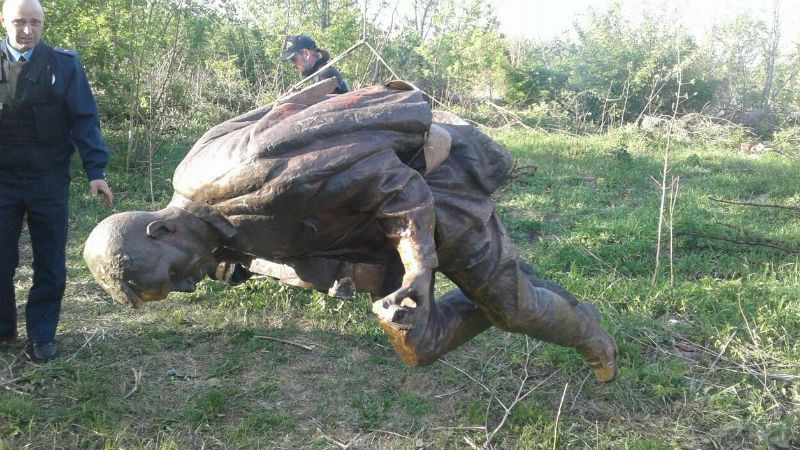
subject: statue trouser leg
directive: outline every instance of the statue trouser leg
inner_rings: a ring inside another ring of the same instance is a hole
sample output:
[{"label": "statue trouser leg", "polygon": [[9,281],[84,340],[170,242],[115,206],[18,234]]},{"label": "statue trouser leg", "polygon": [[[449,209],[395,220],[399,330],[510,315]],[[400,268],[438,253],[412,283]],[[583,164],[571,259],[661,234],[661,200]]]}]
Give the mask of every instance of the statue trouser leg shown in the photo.
[{"label": "statue trouser leg", "polygon": [[[557,284],[536,278],[530,266],[521,259],[496,215],[492,216],[482,229],[467,229],[454,241],[440,240],[439,251],[440,270],[458,286],[467,298],[458,301],[448,300],[449,304],[462,306],[445,308],[436,301],[436,311],[432,311],[426,320],[418,320],[409,330],[394,330],[391,340],[399,353],[425,354],[424,362],[430,362],[481,332],[490,324],[507,331],[527,334],[532,337],[578,350],[600,381],[611,381],[617,373],[616,347],[612,338],[600,325],[599,314],[591,303],[578,303],[567,291]],[[465,306],[468,302],[472,305],[472,309]],[[383,323],[384,330],[390,325]]]},{"label": "statue trouser leg", "polygon": [[432,363],[445,354],[469,340],[489,327],[491,323],[479,308],[463,294],[460,289],[454,289],[440,297],[432,306],[426,317],[414,318],[416,322],[413,326],[407,327],[400,323],[381,320],[379,322],[399,356],[405,363],[417,366],[422,366]]}]

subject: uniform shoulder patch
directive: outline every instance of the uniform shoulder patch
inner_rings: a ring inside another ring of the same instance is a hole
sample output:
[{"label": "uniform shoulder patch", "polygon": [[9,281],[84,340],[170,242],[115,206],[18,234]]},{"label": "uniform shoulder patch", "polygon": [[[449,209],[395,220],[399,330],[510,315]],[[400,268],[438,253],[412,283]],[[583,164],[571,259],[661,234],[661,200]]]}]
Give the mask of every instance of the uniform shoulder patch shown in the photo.
[{"label": "uniform shoulder patch", "polygon": [[76,50],[56,46],[52,48],[54,49],[53,50],[58,53],[67,55],[72,56],[76,56],[77,54]]}]

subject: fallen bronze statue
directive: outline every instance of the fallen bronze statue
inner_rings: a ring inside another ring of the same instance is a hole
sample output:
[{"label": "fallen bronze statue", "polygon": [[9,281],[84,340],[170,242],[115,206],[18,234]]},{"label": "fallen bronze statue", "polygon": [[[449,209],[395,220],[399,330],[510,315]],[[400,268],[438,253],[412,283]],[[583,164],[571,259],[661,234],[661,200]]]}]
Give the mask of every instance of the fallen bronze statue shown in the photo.
[{"label": "fallen bronze statue", "polygon": [[[343,297],[360,290],[379,298],[372,307],[400,358],[410,365],[428,365],[491,326],[577,349],[600,381],[613,381],[617,372],[615,340],[601,327],[597,310],[590,302],[579,303],[560,285],[536,277],[531,267],[520,257],[498,217],[491,195],[508,176],[514,161],[505,148],[453,114],[432,111],[420,92],[399,81],[333,96],[331,84],[323,81],[304,91],[222,123],[205,132],[176,169],[173,180],[174,196],[165,208],[154,212],[125,212],[108,217],[95,228],[85,244],[84,257],[96,280],[113,298],[134,307],[166,297],[171,291],[191,292],[205,276],[237,283],[256,273],[269,275],[291,284],[316,288]],[[436,300],[433,292],[434,271],[439,271],[459,286]]]}]

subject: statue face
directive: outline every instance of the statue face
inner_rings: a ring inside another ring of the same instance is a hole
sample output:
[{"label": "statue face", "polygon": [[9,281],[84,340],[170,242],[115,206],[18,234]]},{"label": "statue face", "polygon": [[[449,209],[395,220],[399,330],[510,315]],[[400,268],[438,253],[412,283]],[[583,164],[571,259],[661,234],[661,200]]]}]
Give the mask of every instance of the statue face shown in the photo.
[{"label": "statue face", "polygon": [[142,243],[148,250],[146,256],[149,261],[148,265],[134,264],[124,273],[123,280],[144,302],[164,299],[171,291],[186,292],[194,292],[197,283],[216,267],[216,262],[212,255],[204,247],[196,245],[177,230],[162,238],[153,238],[147,235],[143,240],[150,240]]},{"label": "statue face", "polygon": [[217,262],[211,251],[211,245],[203,239],[201,234],[190,226],[190,222],[165,215],[161,212],[153,213],[134,212],[118,214],[105,219],[92,232],[86,242],[84,257],[94,276],[107,292],[118,301],[140,308],[144,302],[164,299],[171,291],[192,292],[200,280],[216,268]]}]

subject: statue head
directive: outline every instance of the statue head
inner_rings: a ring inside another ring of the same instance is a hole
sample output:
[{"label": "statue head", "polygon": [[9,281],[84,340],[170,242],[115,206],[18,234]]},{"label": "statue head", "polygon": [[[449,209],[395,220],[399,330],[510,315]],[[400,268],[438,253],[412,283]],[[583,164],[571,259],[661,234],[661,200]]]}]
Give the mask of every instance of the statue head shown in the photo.
[{"label": "statue head", "polygon": [[84,259],[98,283],[116,300],[135,308],[141,307],[145,302],[164,299],[171,291],[192,292],[200,280],[215,269],[217,262],[211,253],[217,243],[208,234],[208,228],[202,221],[176,208],[168,208],[155,212],[129,212],[112,215],[97,225],[87,239],[84,250]]}]

